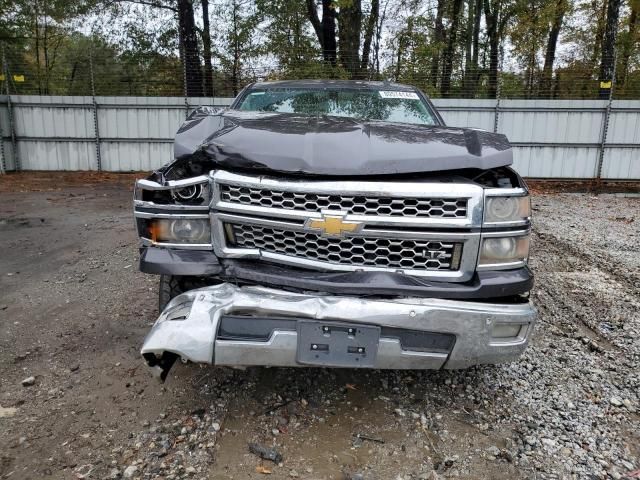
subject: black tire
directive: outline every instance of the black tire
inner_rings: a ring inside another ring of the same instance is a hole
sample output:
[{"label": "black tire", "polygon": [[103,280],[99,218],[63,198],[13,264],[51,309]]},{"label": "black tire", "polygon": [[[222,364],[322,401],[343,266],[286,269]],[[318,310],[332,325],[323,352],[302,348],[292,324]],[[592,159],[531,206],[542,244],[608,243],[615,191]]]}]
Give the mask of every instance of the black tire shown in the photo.
[{"label": "black tire", "polygon": [[160,314],[164,310],[167,304],[175,297],[184,292],[183,287],[178,277],[169,275],[160,275],[158,304]]}]

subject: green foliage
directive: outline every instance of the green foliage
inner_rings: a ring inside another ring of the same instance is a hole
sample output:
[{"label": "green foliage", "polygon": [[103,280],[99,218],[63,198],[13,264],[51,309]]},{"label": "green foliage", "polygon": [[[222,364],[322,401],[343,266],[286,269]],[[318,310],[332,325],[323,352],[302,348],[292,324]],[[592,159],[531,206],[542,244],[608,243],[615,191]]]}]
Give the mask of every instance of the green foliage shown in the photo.
[{"label": "green foliage", "polygon": [[[87,95],[92,93],[90,65],[94,71],[93,84],[98,95],[182,95],[184,77],[177,22],[177,0],[0,0],[0,45],[4,50],[10,74],[0,87],[16,93]],[[598,71],[601,60],[601,41],[606,18],[606,0],[480,0],[481,8],[497,12],[502,70],[498,76],[503,97],[595,98],[598,94]],[[470,67],[473,28],[478,0],[465,0],[455,23],[453,0],[381,0],[380,17],[375,29],[380,52],[370,51],[370,65],[380,65],[380,75],[371,70],[360,72],[360,76],[372,79],[387,79],[415,85],[434,97],[440,94],[443,75],[444,51],[451,34],[456,33],[453,49],[450,96],[483,98],[490,95],[490,44],[485,10],[479,22],[477,66]],[[306,0],[210,0],[210,10],[214,89],[216,96],[236,94],[246,83],[262,80],[306,78],[351,78],[353,73],[323,61],[322,49],[309,19]],[[637,21],[640,0],[626,0],[619,21],[616,97],[640,98],[640,26]],[[552,75],[545,77],[543,68],[549,35],[559,5],[566,9]],[[360,20],[365,26],[371,7],[371,0],[363,0]],[[333,0],[336,12],[354,5],[353,0]],[[196,23],[202,29],[200,0],[194,0]],[[438,10],[442,21],[438,37]],[[451,25],[458,25],[456,32],[451,32]],[[321,0],[315,0],[316,7],[321,8]]]}]

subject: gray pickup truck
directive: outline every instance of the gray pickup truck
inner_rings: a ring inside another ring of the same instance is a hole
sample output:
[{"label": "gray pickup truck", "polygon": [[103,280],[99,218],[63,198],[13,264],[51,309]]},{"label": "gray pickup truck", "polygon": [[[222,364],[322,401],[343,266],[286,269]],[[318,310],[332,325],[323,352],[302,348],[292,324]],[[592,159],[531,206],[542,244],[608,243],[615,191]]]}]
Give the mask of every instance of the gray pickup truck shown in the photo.
[{"label": "gray pickup truck", "polygon": [[429,99],[414,87],[386,82],[332,81],[283,81],[252,84],[243,90],[228,109],[199,108],[190,115],[176,134],[173,160],[135,185],[134,212],[141,244],[140,271],[160,276],[159,301],[161,314],[142,345],[142,356],[163,381],[175,360],[231,366],[314,366],[407,369],[455,369],[515,360],[525,350],[537,315],[528,297],[534,279],[528,267],[531,204],[525,182],[510,166],[513,152],[505,136],[476,129],[447,127]]}]

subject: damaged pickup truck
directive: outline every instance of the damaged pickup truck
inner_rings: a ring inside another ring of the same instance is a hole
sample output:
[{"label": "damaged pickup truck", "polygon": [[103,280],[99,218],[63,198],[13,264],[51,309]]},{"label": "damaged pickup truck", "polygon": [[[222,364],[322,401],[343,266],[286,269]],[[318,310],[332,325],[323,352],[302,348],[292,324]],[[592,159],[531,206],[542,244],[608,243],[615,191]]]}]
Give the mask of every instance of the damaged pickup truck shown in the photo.
[{"label": "damaged pickup truck", "polygon": [[161,314],[142,345],[142,356],[163,381],[175,360],[231,366],[315,366],[408,369],[455,369],[516,360],[525,349],[537,316],[528,296],[534,280],[529,269],[530,202],[525,182],[510,166],[513,153],[505,136],[480,130],[448,127],[427,97],[414,87],[384,82],[326,81],[284,81],[252,84],[243,90],[228,109],[200,108],[192,113],[175,135],[174,160],[135,185],[134,213],[141,245],[140,270],[160,276],[159,302]]}]

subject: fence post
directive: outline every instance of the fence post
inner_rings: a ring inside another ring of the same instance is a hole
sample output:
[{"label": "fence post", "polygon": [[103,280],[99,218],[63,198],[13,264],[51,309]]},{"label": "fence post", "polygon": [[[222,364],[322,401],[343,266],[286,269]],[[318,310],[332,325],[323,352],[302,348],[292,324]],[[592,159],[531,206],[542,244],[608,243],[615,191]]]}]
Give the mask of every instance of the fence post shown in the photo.
[{"label": "fence post", "polygon": [[13,158],[15,171],[20,171],[21,169],[20,161],[18,155],[16,138],[13,117],[13,111],[9,86],[9,70],[6,58],[4,44],[2,47],[2,56],[3,72],[5,76],[5,80],[7,100],[7,104],[9,127],[9,132],[11,140]]},{"label": "fence post", "polygon": [[496,100],[494,118],[494,123],[493,132],[496,133],[498,132],[499,121],[500,111],[501,93],[502,85],[502,78],[501,73],[503,64],[504,50],[501,46],[500,48],[500,54],[499,63],[497,75],[496,96]]},{"label": "fence post", "polygon": [[182,56],[183,84],[183,89],[185,105],[185,119],[188,118],[189,114],[188,87],[187,86],[187,74],[186,57],[184,51],[181,46]]},{"label": "fence post", "polygon": [[2,127],[2,123],[0,120],[0,174],[5,174],[6,172],[6,161],[5,157],[4,140],[4,135]]},{"label": "fence post", "polygon": [[601,182],[603,164],[606,147],[611,111],[613,97],[613,93],[615,86],[617,56],[614,49],[613,71],[611,81],[611,87],[609,90],[607,104],[604,112],[601,136],[600,146],[596,171],[596,176],[595,181],[599,186]]},{"label": "fence post", "polygon": [[100,139],[98,119],[98,105],[96,99],[95,82],[94,75],[93,60],[92,49],[90,46],[89,53],[90,81],[92,98],[94,127],[94,132],[96,156],[97,172],[102,170]]}]

